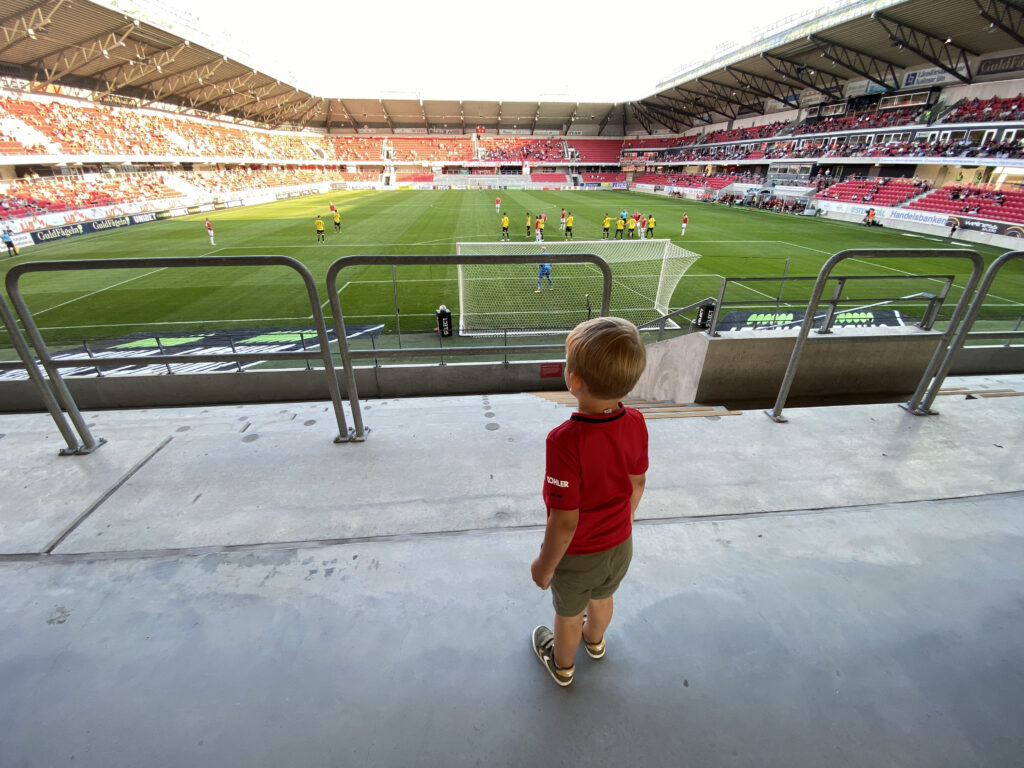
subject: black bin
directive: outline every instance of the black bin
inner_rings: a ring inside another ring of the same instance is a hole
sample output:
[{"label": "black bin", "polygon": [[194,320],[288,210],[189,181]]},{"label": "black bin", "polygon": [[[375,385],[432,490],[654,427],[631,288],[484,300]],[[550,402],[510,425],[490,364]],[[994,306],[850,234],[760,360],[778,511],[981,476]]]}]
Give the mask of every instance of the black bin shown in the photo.
[{"label": "black bin", "polygon": [[452,313],[445,305],[441,305],[436,311],[437,327],[437,331],[441,337],[450,337],[453,335],[452,322]]},{"label": "black bin", "polygon": [[698,312],[696,322],[697,327],[703,330],[708,330],[710,327],[712,318],[715,308],[715,303],[712,301],[708,301],[698,307]]}]

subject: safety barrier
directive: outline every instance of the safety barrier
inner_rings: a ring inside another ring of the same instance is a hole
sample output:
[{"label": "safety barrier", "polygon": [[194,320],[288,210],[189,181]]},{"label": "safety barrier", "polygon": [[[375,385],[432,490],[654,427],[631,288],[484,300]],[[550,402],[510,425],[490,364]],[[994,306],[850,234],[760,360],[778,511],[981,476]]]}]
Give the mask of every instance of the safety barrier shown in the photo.
[{"label": "safety barrier", "polygon": [[[332,310],[334,325],[345,375],[354,428],[353,440],[365,440],[366,430],[363,424],[353,366],[355,359],[374,359],[390,357],[432,357],[438,353],[433,349],[393,349],[351,350],[348,345],[338,287],[338,275],[343,269],[364,266],[405,266],[479,264],[537,264],[537,255],[522,255],[358,255],[339,258],[329,267],[327,275],[327,288]],[[612,280],[611,271],[606,261],[597,255],[580,253],[566,254],[549,253],[544,256],[550,263],[592,263],[602,271],[603,283],[600,316],[607,316],[609,312]],[[562,345],[513,345],[499,348],[508,353],[539,353],[562,349]],[[478,347],[458,347],[457,354],[461,356],[493,355],[498,348],[491,346]]]},{"label": "safety barrier", "polygon": [[990,266],[983,277],[961,326],[949,346],[947,351],[934,376],[934,380],[923,399],[915,404],[913,400],[904,407],[917,415],[931,415],[935,413],[931,407],[952,365],[954,356],[963,346],[967,338],[1009,339],[1024,338],[1024,332],[1016,328],[1012,331],[996,331],[974,332],[972,328],[996,276],[1007,263],[1024,258],[1024,251],[1010,251],[997,258]]},{"label": "safety barrier", "polygon": [[936,373],[954,335],[984,269],[984,264],[980,255],[973,251],[963,250],[858,250],[839,251],[823,264],[815,283],[811,297],[808,303],[805,317],[800,329],[773,409],[765,412],[774,422],[785,423],[782,413],[797,370],[802,352],[816,318],[816,313],[826,283],[836,265],[850,258],[862,259],[958,259],[972,261],[972,273],[950,318],[948,326],[925,370],[917,389],[905,407],[914,414],[922,415],[918,408],[928,384]]},{"label": "safety barrier", "polygon": [[[68,450],[61,453],[88,453],[103,443],[93,438],[60,373],[60,367],[93,366],[97,361],[90,357],[66,357],[54,361],[20,291],[19,281],[24,274],[44,272],[120,269],[147,269],[276,266],[286,267],[298,273],[306,288],[311,308],[311,316],[319,343],[317,351],[304,350],[269,352],[168,355],[164,354],[140,356],[125,355],[104,357],[104,364],[134,364],[139,362],[192,363],[216,361],[241,363],[271,360],[307,360],[318,357],[323,364],[339,430],[334,442],[346,442],[353,437],[347,426],[341,402],[341,396],[318,292],[312,274],[301,262],[286,256],[207,256],[77,260],[25,263],[14,266],[6,275],[6,291],[54,391],[39,372],[22,339],[19,355],[68,443]],[[20,334],[5,304],[1,304],[5,323],[17,347]],[[60,407],[68,414],[83,442],[79,443],[58,414]]]}]

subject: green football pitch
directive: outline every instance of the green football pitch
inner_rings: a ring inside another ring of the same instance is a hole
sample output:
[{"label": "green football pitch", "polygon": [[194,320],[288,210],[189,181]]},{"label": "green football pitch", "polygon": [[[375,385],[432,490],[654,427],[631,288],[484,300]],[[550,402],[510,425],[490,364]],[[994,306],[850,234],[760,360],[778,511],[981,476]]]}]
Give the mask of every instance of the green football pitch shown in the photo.
[{"label": "green football pitch", "polygon": [[[202,216],[183,217],[30,247],[18,257],[0,260],[0,271],[25,261],[171,256],[286,255],[304,263],[313,274],[327,315],[326,272],[337,258],[358,254],[454,254],[456,241],[500,241],[500,221],[493,204],[500,193],[513,241],[526,243],[525,215],[547,213],[547,241],[563,241],[558,222],[561,207],[574,214],[576,240],[600,240],[602,216],[637,210],[657,218],[657,235],[700,255],[674,289],[672,309],[718,294],[722,278],[816,276],[827,257],[844,249],[975,249],[989,264],[1003,250],[819,218],[785,215],[630,192],[610,191],[579,192],[494,190],[409,191],[337,192],[251,207],[220,210],[208,215],[215,226],[216,246],[210,246]],[[306,293],[295,272],[282,267],[62,271],[24,275],[20,287],[48,344],[57,346],[107,340],[145,331],[171,337],[198,330],[308,328],[311,312]],[[433,334],[436,308],[443,303],[458,313],[456,266],[400,267],[393,282],[390,267],[345,268],[339,278],[340,299],[347,325],[382,325],[386,334],[395,330],[397,301],[402,334]],[[935,291],[941,284],[910,275],[953,275],[955,283],[943,313],[948,316],[970,271],[965,261],[923,258],[915,260],[846,261],[836,272],[843,275],[877,275],[889,278],[875,283],[849,283],[843,292],[853,300]],[[985,305],[983,327],[1009,329],[1024,312],[1024,266],[1017,262],[1004,269]],[[779,298],[780,282],[730,283],[726,301],[748,302],[754,311]],[[797,310],[806,304],[812,281],[787,283],[780,306]],[[528,308],[537,269],[530,266],[519,302]],[[333,201],[342,216],[342,232],[336,235],[327,207]],[[326,223],[326,244],[316,243],[314,220],[319,213]],[[680,237],[679,226],[684,210],[690,215],[686,237]],[[612,313],[628,299],[613,291]],[[10,339],[1,335],[0,349],[10,358]]]}]

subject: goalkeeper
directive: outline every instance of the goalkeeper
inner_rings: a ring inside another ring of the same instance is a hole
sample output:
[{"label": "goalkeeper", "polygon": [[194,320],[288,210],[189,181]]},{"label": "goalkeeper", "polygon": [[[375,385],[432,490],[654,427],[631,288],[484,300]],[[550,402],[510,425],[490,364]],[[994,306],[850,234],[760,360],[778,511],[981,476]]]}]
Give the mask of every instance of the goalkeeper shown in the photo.
[{"label": "goalkeeper", "polygon": [[[547,279],[548,287],[549,290],[553,290],[553,284],[551,276],[551,263],[540,263],[537,285],[535,293],[540,293],[542,288],[542,283],[545,278]],[[542,247],[541,252],[542,258],[546,253],[546,247]]]}]

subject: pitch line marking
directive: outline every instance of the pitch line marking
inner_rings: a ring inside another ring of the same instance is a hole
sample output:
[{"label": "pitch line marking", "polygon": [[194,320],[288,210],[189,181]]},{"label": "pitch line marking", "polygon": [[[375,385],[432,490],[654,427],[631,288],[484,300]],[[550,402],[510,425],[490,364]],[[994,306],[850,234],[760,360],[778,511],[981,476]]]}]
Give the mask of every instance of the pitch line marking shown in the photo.
[{"label": "pitch line marking", "polygon": [[[163,271],[168,268],[165,267],[156,269],[151,271],[102,288],[72,299],[70,299],[59,304],[32,313],[33,317],[37,316],[50,311],[120,286],[141,278]],[[202,254],[203,257],[212,255],[223,249],[218,249]]]},{"label": "pitch line marking", "polygon": [[50,311],[98,294],[111,289],[159,272],[167,268],[160,268],[105,287],[63,302],[45,309],[34,312],[32,316],[37,316]]},{"label": "pitch line marking", "polygon": [[[871,262],[855,258],[849,260],[866,265],[877,267],[912,277],[914,273],[874,262]],[[1010,303],[1003,306],[1024,306],[1024,302],[1018,302],[1007,297],[1003,297],[989,292],[988,296]],[[786,244],[796,247],[802,248],[824,254],[833,255],[828,252],[791,243]],[[963,291],[965,287],[954,282],[952,286]],[[943,281],[932,277],[930,280],[941,284]]]}]

